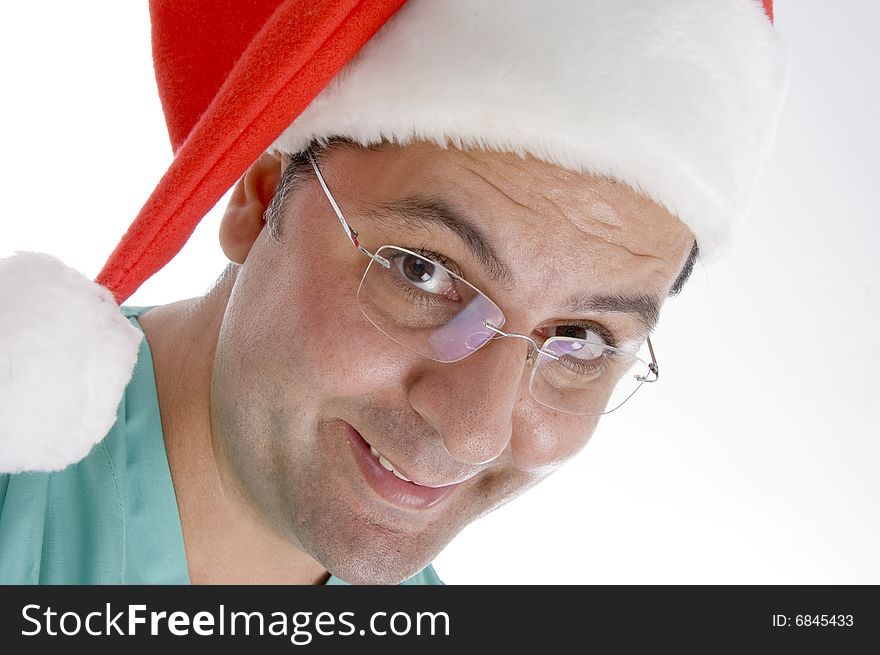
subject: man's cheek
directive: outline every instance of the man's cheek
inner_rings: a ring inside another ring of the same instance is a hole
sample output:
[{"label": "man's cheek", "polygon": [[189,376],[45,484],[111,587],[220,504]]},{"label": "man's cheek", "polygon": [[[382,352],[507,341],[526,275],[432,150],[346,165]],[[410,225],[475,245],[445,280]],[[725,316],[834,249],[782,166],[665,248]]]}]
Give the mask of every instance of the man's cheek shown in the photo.
[{"label": "man's cheek", "polygon": [[353,396],[369,394],[374,394],[384,389],[399,387],[404,374],[402,369],[394,369],[375,357],[365,357],[363,350],[354,350],[347,353],[336,351],[326,362],[322,384],[327,393],[342,396]]},{"label": "man's cheek", "polygon": [[417,357],[399,346],[369,323],[357,309],[355,317],[344,311],[330,312],[323,310],[314,315],[309,330],[301,330],[301,336],[295,340],[295,359],[314,383],[330,395],[357,395],[375,392],[382,389],[399,388]]},{"label": "man's cheek", "polygon": [[546,416],[536,414],[527,417],[519,416],[515,421],[510,447],[513,463],[519,470],[526,471],[544,478],[582,450],[594,432],[598,418],[592,417],[574,419],[558,416],[551,420]]}]

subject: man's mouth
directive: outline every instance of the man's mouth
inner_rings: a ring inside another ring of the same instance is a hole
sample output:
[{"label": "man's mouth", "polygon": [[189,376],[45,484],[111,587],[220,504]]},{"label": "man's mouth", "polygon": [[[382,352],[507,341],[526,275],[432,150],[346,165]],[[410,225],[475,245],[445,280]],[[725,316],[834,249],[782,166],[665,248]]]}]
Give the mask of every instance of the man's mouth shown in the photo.
[{"label": "man's mouth", "polygon": [[407,509],[424,510],[437,504],[460,485],[454,484],[439,487],[432,487],[416,483],[399,471],[395,467],[381,452],[366,441],[354,427],[343,421],[351,449],[359,469],[368,485],[378,496],[395,505]]},{"label": "man's mouth", "polygon": [[370,452],[386,470],[390,471],[399,478],[407,482],[412,482],[411,480],[400,473],[374,446],[370,445]]}]

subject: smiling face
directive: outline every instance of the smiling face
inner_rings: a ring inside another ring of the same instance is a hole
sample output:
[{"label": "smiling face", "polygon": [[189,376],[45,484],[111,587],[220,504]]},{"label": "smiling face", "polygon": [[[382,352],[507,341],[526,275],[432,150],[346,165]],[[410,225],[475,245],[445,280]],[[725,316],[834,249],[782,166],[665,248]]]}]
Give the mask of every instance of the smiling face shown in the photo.
[{"label": "smiling face", "polygon": [[[211,389],[211,418],[214,440],[225,457],[222,474],[240,490],[260,519],[347,582],[395,583],[421,570],[464,526],[535,484],[580,450],[593,434],[598,418],[566,414],[537,403],[530,395],[525,363],[529,345],[522,339],[498,339],[456,363],[438,363],[409,351],[378,331],[357,307],[357,289],[369,260],[351,244],[313,174],[305,176],[292,188],[279,217],[280,241],[271,240],[264,228],[249,250],[230,294],[216,348]],[[648,335],[643,316],[630,312],[569,311],[571,296],[646,296],[659,305],[669,292],[691,250],[694,236],[678,219],[624,185],[517,156],[415,144],[368,149],[346,146],[330,148],[320,161],[325,180],[350,225],[358,230],[361,244],[371,251],[387,244],[436,253],[504,310],[506,330],[542,340],[555,335],[612,335],[620,344],[638,342]],[[495,275],[459,235],[434,221],[408,220],[386,209],[418,199],[435,198],[464,215],[497,256]],[[403,481],[381,465],[389,462],[414,483]]]}]

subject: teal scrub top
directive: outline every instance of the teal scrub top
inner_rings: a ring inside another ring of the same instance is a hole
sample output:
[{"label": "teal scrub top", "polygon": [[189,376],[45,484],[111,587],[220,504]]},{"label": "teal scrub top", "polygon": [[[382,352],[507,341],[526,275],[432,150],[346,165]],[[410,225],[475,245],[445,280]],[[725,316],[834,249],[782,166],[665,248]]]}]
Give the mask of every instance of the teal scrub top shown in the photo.
[{"label": "teal scrub top", "polygon": [[[82,461],[59,472],[0,474],[0,584],[190,584],[175,493],[165,450],[152,361],[147,339],[142,339],[133,376],[117,411],[117,420],[109,433]],[[443,584],[430,565],[401,585]],[[151,307],[122,307],[123,314],[140,330],[137,318]],[[326,584],[347,584],[332,575]]]}]

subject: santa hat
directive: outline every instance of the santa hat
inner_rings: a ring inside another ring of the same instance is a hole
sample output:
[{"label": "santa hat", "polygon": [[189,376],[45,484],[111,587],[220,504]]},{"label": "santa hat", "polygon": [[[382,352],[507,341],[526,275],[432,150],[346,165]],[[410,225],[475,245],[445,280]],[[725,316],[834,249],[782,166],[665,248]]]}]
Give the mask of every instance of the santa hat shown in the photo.
[{"label": "santa hat", "polygon": [[20,253],[0,263],[0,472],[59,469],[79,460],[109,431],[135,363],[141,334],[120,314],[118,305],[178,253],[206,212],[266,149],[297,153],[313,141],[343,136],[363,145],[417,141],[530,155],[565,168],[616,178],[659,203],[692,229],[704,258],[714,257],[729,239],[732,226],[749,211],[755,181],[770,150],[787,85],[790,56],[772,25],[772,0],[628,0],[408,0],[273,0],[233,3],[204,0],[151,0],[154,64],[175,158],[94,283],[47,254]]}]

